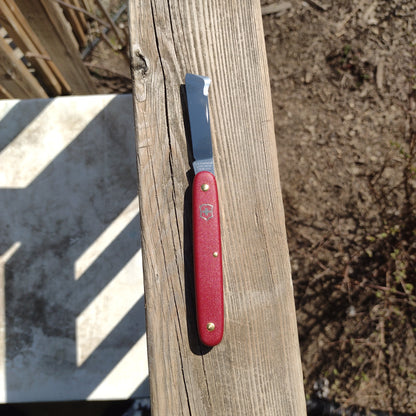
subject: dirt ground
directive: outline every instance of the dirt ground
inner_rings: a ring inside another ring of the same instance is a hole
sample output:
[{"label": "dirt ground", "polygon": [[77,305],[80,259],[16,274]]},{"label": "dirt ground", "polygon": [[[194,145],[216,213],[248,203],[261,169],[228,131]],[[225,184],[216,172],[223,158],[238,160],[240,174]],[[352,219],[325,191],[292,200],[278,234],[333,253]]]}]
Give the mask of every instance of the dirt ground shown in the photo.
[{"label": "dirt ground", "polygon": [[272,90],[276,133],[296,300],[306,393],[336,400],[345,405],[359,405],[366,408],[410,412],[416,412],[415,304],[414,300],[415,270],[415,124],[416,2],[385,0],[323,0],[319,2],[292,1],[290,10],[281,15],[263,16]]},{"label": "dirt ground", "polygon": [[[354,405],[387,411],[416,412],[416,296],[416,210],[415,182],[416,166],[416,0],[292,0],[283,2],[282,11],[263,16],[274,109],[276,135],[297,308],[297,313],[306,395],[335,400],[345,406]],[[131,86],[128,76],[128,64],[102,42],[86,61],[111,70],[93,70],[100,92],[128,92]],[[275,2],[263,0],[262,6]],[[114,9],[120,1],[111,3]]]},{"label": "dirt ground", "polygon": [[[92,48],[84,60],[89,70],[96,88],[98,94],[115,93],[122,94],[131,92],[132,86],[128,53],[128,27],[127,0],[102,0],[102,3],[109,12],[112,18],[119,13],[120,15],[116,22],[123,43],[122,45],[112,30],[107,34],[105,39],[100,41],[96,47]],[[100,33],[102,26],[90,19],[88,36],[90,44],[96,39],[101,37]],[[104,18],[98,9],[92,12],[99,17]]]}]

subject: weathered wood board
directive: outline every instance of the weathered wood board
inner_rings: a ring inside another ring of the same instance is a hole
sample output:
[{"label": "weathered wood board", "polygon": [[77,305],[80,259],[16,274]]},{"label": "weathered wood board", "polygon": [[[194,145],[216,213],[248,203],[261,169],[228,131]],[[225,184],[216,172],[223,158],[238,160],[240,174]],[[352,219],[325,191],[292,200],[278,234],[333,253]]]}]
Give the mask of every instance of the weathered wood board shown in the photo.
[{"label": "weathered wood board", "polygon": [[52,59],[70,87],[73,94],[91,94],[95,92],[95,88],[88,71],[81,59],[80,54],[77,48],[77,44],[69,24],[66,20],[60,7],[55,1],[45,0],[16,0],[15,2],[46,49],[47,52]]},{"label": "weathered wood board", "polygon": [[[141,216],[149,365],[153,415],[268,415],[301,416],[306,414],[291,275],[280,186],[271,99],[260,6],[258,1],[191,0],[130,0],[130,24]],[[216,175],[219,191],[222,233],[225,301],[225,332],[223,342],[209,350],[198,343],[195,317],[192,254],[190,185],[193,177],[183,87],[186,72],[209,76],[213,80],[209,95]]]},{"label": "weathered wood board", "polygon": [[[3,27],[4,26],[14,42],[26,56],[30,53],[37,55],[42,55],[41,51],[36,46],[39,41],[37,37],[16,5],[13,0],[6,0],[0,3],[0,21]],[[38,75],[42,81],[47,92],[52,95],[62,95],[62,88],[58,81],[55,77],[47,61],[42,58],[32,58],[30,61],[36,70]]]},{"label": "weathered wood board", "polygon": [[2,36],[0,36],[0,81],[5,90],[13,97],[22,98],[30,98],[32,97],[43,98],[47,97],[46,93],[36,79],[32,75],[23,63],[14,53],[12,48],[8,44]]}]

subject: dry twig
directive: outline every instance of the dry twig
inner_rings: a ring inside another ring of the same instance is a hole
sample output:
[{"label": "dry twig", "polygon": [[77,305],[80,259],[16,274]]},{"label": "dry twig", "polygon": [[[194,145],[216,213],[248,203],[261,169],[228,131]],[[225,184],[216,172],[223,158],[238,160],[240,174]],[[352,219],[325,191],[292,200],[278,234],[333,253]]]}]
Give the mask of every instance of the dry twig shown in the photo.
[{"label": "dry twig", "polygon": [[314,8],[320,11],[326,11],[328,8],[328,6],[321,3],[315,0],[303,0],[307,3]]},{"label": "dry twig", "polygon": [[95,2],[105,16],[112,29],[113,29],[119,41],[121,46],[124,47],[125,45],[125,41],[121,35],[119,30],[109,14],[107,10],[102,3],[101,0],[95,0]]},{"label": "dry twig", "polygon": [[99,18],[85,9],[80,7],[75,6],[66,2],[62,0],[51,0],[49,1],[54,1],[61,5],[61,6],[75,10],[79,12],[83,13],[92,19],[96,21],[106,27],[109,28],[111,27],[107,22]]},{"label": "dry twig", "polygon": [[89,67],[88,68],[101,70],[106,71],[113,74],[117,76],[125,79],[131,81],[131,78],[122,73],[109,68],[86,62],[84,62],[85,66]]},{"label": "dry twig", "polygon": [[262,11],[262,15],[267,15],[274,14],[281,15],[288,11],[292,6],[293,5],[289,2],[278,2],[280,3],[275,3],[268,5],[263,6],[261,10]]}]

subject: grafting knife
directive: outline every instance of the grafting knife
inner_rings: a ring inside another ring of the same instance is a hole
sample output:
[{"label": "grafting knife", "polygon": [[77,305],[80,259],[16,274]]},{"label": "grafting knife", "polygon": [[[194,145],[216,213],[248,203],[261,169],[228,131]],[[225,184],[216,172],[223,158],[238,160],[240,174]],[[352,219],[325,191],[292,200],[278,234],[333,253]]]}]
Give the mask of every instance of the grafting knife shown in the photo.
[{"label": "grafting knife", "polygon": [[217,186],[215,177],[208,105],[208,91],[211,81],[208,77],[190,74],[186,74],[185,85],[194,160],[193,166],[195,174],[192,189],[193,241],[195,285],[197,322],[199,337],[203,344],[210,346],[219,344],[223,336],[224,320],[223,286],[220,224]]}]

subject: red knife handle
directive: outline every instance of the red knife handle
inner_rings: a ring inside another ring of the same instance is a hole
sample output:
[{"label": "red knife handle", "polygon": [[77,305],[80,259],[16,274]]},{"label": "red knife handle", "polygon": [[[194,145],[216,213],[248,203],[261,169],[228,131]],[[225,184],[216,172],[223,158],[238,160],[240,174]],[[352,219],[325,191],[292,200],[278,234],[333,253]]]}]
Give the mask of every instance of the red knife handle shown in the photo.
[{"label": "red knife handle", "polygon": [[193,205],[193,247],[197,321],[199,336],[202,343],[208,346],[216,346],[221,340],[223,335],[224,321],[223,287],[220,225],[218,195],[215,176],[207,171],[200,171],[194,178],[192,195]]}]

